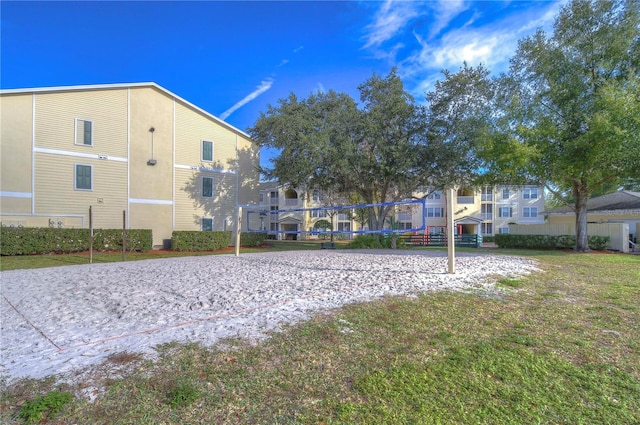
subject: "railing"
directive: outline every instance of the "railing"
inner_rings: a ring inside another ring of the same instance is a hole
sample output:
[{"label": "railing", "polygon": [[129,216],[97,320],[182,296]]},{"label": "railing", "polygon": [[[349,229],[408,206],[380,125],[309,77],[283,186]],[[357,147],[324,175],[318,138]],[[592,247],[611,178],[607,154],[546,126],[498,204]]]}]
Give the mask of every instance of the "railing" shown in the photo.
[{"label": "railing", "polygon": [[493,202],[493,194],[482,194],[481,197],[481,201]]},{"label": "railing", "polygon": [[[403,235],[402,237],[408,245],[434,246],[448,246],[447,237],[445,234],[429,235],[422,235]],[[482,235],[472,234],[462,234],[454,236],[455,246],[466,247],[480,247],[482,243]]]},{"label": "railing", "polygon": [[285,199],[285,205],[288,206],[297,206],[298,204],[298,200],[297,198],[294,198],[290,199]]},{"label": "railing", "polygon": [[481,213],[481,217],[483,221],[493,220],[493,213]]},{"label": "railing", "polygon": [[457,203],[460,204],[473,204],[474,202],[474,196],[457,196]]}]

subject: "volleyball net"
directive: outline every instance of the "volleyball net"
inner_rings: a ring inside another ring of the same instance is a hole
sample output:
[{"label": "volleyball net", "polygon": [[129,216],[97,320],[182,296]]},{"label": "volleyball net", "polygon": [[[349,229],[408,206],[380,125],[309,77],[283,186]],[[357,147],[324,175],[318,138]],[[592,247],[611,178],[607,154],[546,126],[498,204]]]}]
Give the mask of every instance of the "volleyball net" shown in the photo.
[{"label": "volleyball net", "polygon": [[[257,206],[243,206],[246,219],[243,231],[248,232],[259,232],[271,235],[304,235],[308,237],[321,237],[335,235],[345,235],[399,233],[397,234],[425,231],[427,218],[425,202],[422,198],[402,201],[366,204],[342,205],[328,205],[299,208],[295,207],[282,209],[277,205],[267,207],[263,205]],[[371,217],[380,217],[381,208],[385,211],[384,217],[374,225],[370,224],[377,221]]]}]

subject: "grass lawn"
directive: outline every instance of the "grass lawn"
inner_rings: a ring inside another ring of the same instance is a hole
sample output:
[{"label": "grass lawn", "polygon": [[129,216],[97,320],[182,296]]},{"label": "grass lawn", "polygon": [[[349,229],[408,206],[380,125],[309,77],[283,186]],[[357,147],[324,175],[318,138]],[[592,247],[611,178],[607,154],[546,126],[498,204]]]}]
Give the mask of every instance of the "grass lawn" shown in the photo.
[{"label": "grass lawn", "polygon": [[[214,349],[194,345],[168,344],[158,347],[159,359],[153,362],[133,353],[120,353],[75,383],[60,384],[53,379],[23,380],[4,387],[0,401],[0,422],[9,424],[50,418],[47,423],[136,424],[519,424],[640,424],[640,257],[620,254],[577,254],[554,251],[529,252],[496,250],[495,253],[516,253],[538,259],[543,271],[523,278],[499,280],[499,291],[470,293],[447,292],[431,293],[412,298],[394,298],[348,306],[291,327],[254,347],[233,339]],[[95,395],[93,403],[77,395],[81,393]],[[69,402],[67,392],[76,394]]]},{"label": "grass lawn", "polygon": [[[89,264],[89,252],[81,252],[83,253],[15,256],[0,256],[0,271],[20,269],[51,267],[68,265]],[[229,248],[216,251],[200,252],[157,251],[139,252],[126,252],[125,261],[133,261],[174,257],[229,254],[235,254],[235,248]],[[274,241],[270,241],[265,247],[255,248],[248,248],[242,247],[240,253],[246,253],[272,251],[303,250],[320,249],[320,242]],[[93,252],[93,263],[97,264],[102,263],[118,262],[122,261],[122,252],[109,252],[105,253]]]}]

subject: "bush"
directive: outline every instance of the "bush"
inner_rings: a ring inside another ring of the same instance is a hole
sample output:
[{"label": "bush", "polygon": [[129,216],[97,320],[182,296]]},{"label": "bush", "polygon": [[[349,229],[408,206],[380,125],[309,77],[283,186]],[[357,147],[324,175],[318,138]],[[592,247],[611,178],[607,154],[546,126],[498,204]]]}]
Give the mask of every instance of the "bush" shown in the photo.
[{"label": "bush", "polygon": [[376,235],[358,235],[350,242],[346,246],[347,248],[360,249],[379,249],[383,248],[383,247],[379,239]]},{"label": "bush", "polygon": [[241,246],[250,247],[255,247],[263,245],[267,237],[267,233],[256,233],[252,232],[250,233],[241,233],[241,237],[240,244]]},{"label": "bush", "polygon": [[[90,249],[89,229],[71,229],[12,227],[0,227],[0,255],[25,255],[59,253],[69,253],[86,251]],[[99,251],[122,251],[122,229],[94,229],[94,238],[93,249]],[[152,247],[152,231],[148,229],[128,229],[126,233],[126,247],[128,251],[149,251]]]},{"label": "bush", "polygon": [[[506,234],[498,234],[494,236],[496,244],[501,248],[516,248],[539,249],[573,249],[576,245],[576,237],[573,235],[528,235]],[[588,236],[588,240],[589,248],[595,250],[605,250],[610,241],[609,236]]]},{"label": "bush", "polygon": [[174,231],[172,234],[172,249],[175,251],[213,251],[230,246],[231,244],[231,232],[227,231]]},{"label": "bush", "polygon": [[396,248],[401,248],[406,246],[405,240],[396,234],[370,234],[366,235],[359,235],[345,246],[348,248],[357,249],[376,249],[391,248],[393,238],[396,238]]}]

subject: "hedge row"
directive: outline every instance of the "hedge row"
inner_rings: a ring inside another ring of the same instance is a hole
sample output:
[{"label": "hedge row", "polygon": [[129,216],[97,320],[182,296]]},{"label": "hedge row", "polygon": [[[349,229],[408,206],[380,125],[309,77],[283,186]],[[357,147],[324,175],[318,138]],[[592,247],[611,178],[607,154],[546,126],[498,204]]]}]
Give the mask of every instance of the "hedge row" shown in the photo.
[{"label": "hedge row", "polygon": [[227,231],[174,231],[172,234],[172,250],[177,251],[212,251],[227,247],[231,245],[231,232]]},{"label": "hedge row", "polygon": [[[89,229],[72,229],[13,227],[0,227],[0,255],[23,255],[61,253],[68,253],[88,251],[90,247],[89,234]],[[93,249],[97,251],[122,251],[122,229],[94,229],[94,238]],[[128,251],[149,251],[152,247],[152,231],[148,229],[128,229],[126,233],[126,247]]]},{"label": "hedge row", "polygon": [[[507,234],[495,234],[495,243],[501,248],[522,248],[545,249],[573,249],[576,245],[576,235],[529,235]],[[590,249],[595,250],[604,250],[609,245],[610,239],[608,236],[588,236],[588,244]]]}]

